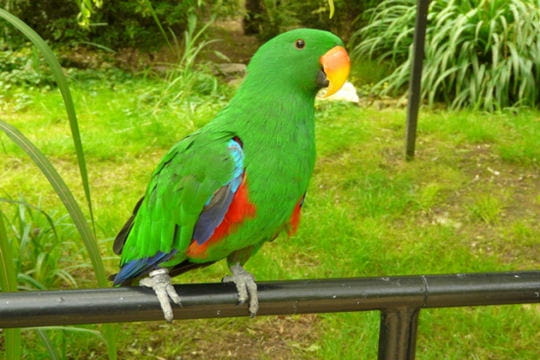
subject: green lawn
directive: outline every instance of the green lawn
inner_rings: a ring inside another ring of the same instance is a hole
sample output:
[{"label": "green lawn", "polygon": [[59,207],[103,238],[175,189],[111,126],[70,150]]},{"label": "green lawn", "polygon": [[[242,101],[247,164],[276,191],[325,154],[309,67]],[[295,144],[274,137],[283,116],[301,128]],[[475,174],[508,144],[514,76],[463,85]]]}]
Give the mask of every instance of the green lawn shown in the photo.
[{"label": "green lawn", "polygon": [[[319,103],[317,115],[318,160],[297,236],[289,239],[284,236],[266,245],[246,266],[260,280],[421,274],[538,269],[540,264],[540,189],[539,172],[540,146],[540,112],[523,110],[492,114],[476,112],[452,112],[423,109],[420,116],[416,161],[403,162],[404,110],[395,108],[378,109],[337,103]],[[161,101],[166,85],[158,80],[97,74],[76,82],[72,87],[87,157],[101,251],[109,273],[116,270],[118,258],[111,251],[112,239],[129,216],[134,205],[143,192],[153,167],[175,141],[209,121],[228,99],[231,90],[223,87],[217,94],[194,97],[191,102]],[[357,313],[227,319],[121,324],[119,335],[119,359],[375,359],[377,349],[378,313]],[[3,134],[0,138],[0,196],[24,200],[48,213],[56,225],[57,235],[52,234],[44,217],[34,210],[32,220],[10,204],[0,203],[12,224],[28,224],[28,240],[20,259],[29,276],[40,273],[39,283],[48,288],[94,287],[93,275],[77,235],[44,177]],[[417,359],[538,359],[540,308],[534,305],[427,310],[421,312],[417,354]],[[26,90],[5,95],[0,103],[0,118],[18,127],[46,153],[81,200],[82,192],[61,99],[55,91]],[[106,359],[105,343],[93,332],[44,330],[61,359]],[[178,282],[218,282],[228,269],[221,263],[177,277]],[[49,359],[45,343],[36,331],[24,330],[24,359]],[[45,258],[45,264],[37,263],[40,256]],[[100,326],[85,326],[92,331]]]}]

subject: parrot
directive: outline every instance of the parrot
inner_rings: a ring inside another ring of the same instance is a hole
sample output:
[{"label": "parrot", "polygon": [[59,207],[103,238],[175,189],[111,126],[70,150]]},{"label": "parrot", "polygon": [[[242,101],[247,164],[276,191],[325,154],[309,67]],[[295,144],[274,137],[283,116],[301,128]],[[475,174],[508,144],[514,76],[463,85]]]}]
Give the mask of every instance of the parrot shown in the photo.
[{"label": "parrot", "polygon": [[144,195],[136,204],[132,214],[116,237],[113,246],[113,251],[120,256],[120,270],[113,277],[113,286],[126,286],[138,279],[140,285],[154,289],[165,318],[169,322],[173,320],[171,302],[181,306],[181,298],[172,285],[171,278],[192,269],[208,266],[225,258],[232,275],[223,277],[223,282],[234,282],[238,295],[238,304],[248,304],[249,315],[255,316],[259,307],[255,277],[243,268],[246,261],[258,251],[265,242],[273,240],[282,233],[293,235],[298,228],[301,211],[315,163],[315,98],[319,90],[326,88],[326,96],[330,96],[339,90],[347,79],[350,71],[350,60],[342,40],[332,33],[323,30],[302,28],[288,31],[278,35],[260,46],[249,62],[246,75],[231,100],[210,122],[178,142],[166,153],[152,174]]}]

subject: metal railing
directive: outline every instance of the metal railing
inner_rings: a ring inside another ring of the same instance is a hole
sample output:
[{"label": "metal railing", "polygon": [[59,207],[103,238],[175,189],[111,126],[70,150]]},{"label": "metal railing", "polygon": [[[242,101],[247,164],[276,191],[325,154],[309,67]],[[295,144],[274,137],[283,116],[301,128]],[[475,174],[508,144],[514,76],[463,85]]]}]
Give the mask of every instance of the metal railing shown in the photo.
[{"label": "metal railing", "polygon": [[[364,311],[379,310],[381,314],[379,341],[379,360],[414,360],[418,317],[421,309],[428,308],[531,303],[540,303],[540,271],[407,276],[258,282],[260,306],[258,316],[265,315]],[[151,289],[139,287],[123,287],[119,288],[0,293],[0,328],[29,327],[59,325],[164,320],[158,300]],[[175,319],[191,319],[248,316],[247,306],[237,306],[237,294],[234,284],[212,283],[175,285],[183,301],[183,307],[174,306]]]}]

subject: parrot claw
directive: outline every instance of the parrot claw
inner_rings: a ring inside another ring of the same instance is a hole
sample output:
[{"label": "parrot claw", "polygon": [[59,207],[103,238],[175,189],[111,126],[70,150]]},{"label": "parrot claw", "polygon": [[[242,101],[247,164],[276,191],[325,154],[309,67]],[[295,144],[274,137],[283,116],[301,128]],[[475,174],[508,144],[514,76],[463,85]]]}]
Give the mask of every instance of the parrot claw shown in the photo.
[{"label": "parrot claw", "polygon": [[177,305],[181,306],[181,300],[179,296],[171,283],[171,280],[167,269],[162,268],[149,272],[149,276],[140,280],[139,285],[147,287],[151,287],[156,294],[163,312],[165,320],[169,322],[173,321],[173,313],[169,299]]},{"label": "parrot claw", "polygon": [[255,316],[259,308],[259,305],[257,293],[257,287],[254,276],[246,270],[238,263],[230,267],[232,274],[233,275],[224,277],[222,281],[225,282],[234,282],[236,286],[238,293],[238,300],[239,304],[243,304],[249,299],[249,312],[251,317]]}]

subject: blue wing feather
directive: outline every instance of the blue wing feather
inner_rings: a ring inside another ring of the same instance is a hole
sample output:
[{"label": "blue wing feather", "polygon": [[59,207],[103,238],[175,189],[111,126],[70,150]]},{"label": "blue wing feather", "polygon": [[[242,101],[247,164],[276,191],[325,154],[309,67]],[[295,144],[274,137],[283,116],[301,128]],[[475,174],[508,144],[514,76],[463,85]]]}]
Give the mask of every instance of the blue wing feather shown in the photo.
[{"label": "blue wing feather", "polygon": [[[195,227],[193,238],[197,243],[201,245],[209,239],[217,226],[221,223],[232,201],[234,194],[231,190],[231,186],[227,185],[214,194],[207,206],[201,213]],[[217,202],[212,199],[218,197],[222,198]],[[223,191],[224,195],[220,195]]]},{"label": "blue wing feather", "polygon": [[154,256],[145,258],[137,259],[130,261],[122,266],[120,270],[116,275],[113,281],[114,285],[118,285],[123,283],[131,279],[135,278],[151,269],[157,268],[160,263],[167,261],[173,257],[177,252],[177,250],[173,250],[169,253],[159,252]]},{"label": "blue wing feather", "polygon": [[241,184],[244,172],[244,156],[240,140],[233,137],[228,143],[228,149],[230,150],[234,163],[234,169],[231,180],[221,188],[216,191],[208,200],[205,207],[201,213],[195,227],[193,239],[200,245],[206,242],[212,235],[216,227],[222,222],[236,192]]}]

